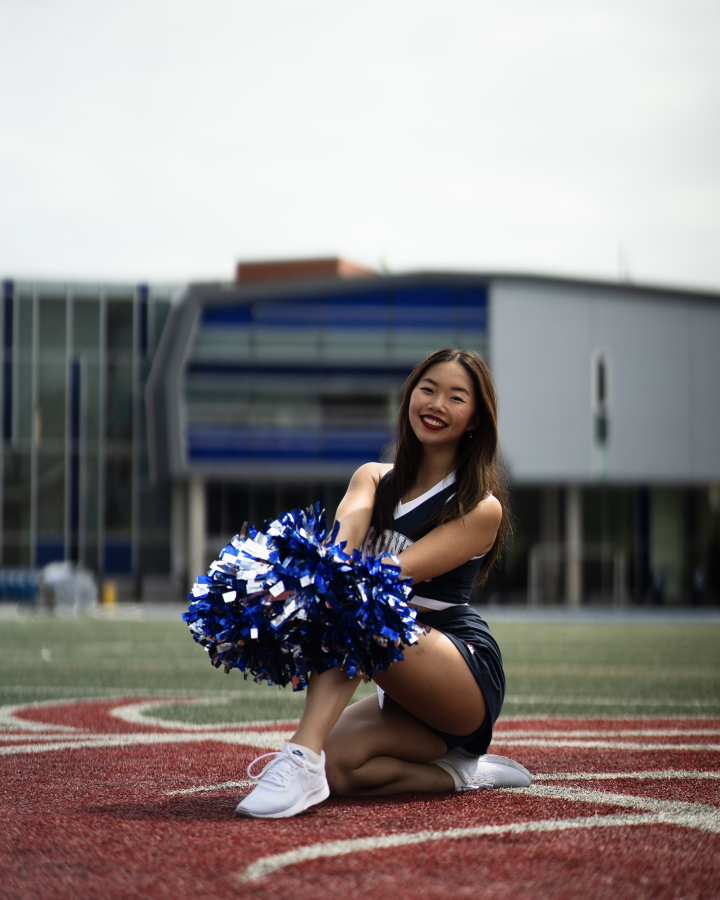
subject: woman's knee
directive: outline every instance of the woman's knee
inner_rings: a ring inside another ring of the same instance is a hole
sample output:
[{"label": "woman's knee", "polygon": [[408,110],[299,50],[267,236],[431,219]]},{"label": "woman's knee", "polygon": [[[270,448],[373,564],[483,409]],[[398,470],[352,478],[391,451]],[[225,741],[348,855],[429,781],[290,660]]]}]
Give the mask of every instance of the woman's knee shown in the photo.
[{"label": "woman's knee", "polygon": [[343,742],[337,740],[333,741],[331,736],[326,743],[325,747],[326,761],[326,775],[332,796],[347,796],[352,794],[355,785],[353,776],[354,770],[357,766],[357,760],[343,746]]}]

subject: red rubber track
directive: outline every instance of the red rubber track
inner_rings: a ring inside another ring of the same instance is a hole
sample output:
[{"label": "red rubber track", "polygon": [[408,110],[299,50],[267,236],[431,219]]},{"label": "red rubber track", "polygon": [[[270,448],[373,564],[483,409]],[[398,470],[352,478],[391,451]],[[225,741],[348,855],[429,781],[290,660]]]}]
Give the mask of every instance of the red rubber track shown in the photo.
[{"label": "red rubber track", "polygon": [[[90,898],[147,900],[246,897],[289,900],[384,897],[419,900],[565,898],[713,898],[720,896],[720,778],[703,777],[720,771],[720,719],[502,719],[491,751],[515,757],[541,777],[535,783],[545,794],[497,791],[355,800],[331,800],[292,820],[238,819],[232,810],[248,786],[170,794],[244,779],[247,764],[266,749],[224,742],[194,730],[189,744],[179,730],[115,719],[109,712],[140,699],[49,704],[17,710],[0,731],[0,896],[5,900]],[[513,826],[551,822],[549,831],[513,831],[346,852],[338,856],[291,861],[266,876],[248,867],[264,858],[330,842],[484,826]],[[101,735],[119,739],[155,735],[159,743],[119,746],[67,747]],[[592,734],[572,741],[638,745],[635,749],[563,745],[563,735]],[[561,831],[554,823],[599,817],[584,827]],[[38,731],[23,722],[75,728],[75,732]],[[642,824],[616,824],[617,816],[646,817]],[[683,824],[646,820],[656,815],[682,818]],[[249,729],[256,732],[287,730],[287,726],[267,725]],[[58,742],[63,749],[32,751]],[[618,777],[590,780],[593,772]],[[615,795],[603,803],[594,792]],[[619,795],[646,806],[631,807]],[[655,746],[682,745],[676,749],[651,749]],[[591,793],[567,797],[572,789]],[[654,780],[647,773],[667,773]]]}]

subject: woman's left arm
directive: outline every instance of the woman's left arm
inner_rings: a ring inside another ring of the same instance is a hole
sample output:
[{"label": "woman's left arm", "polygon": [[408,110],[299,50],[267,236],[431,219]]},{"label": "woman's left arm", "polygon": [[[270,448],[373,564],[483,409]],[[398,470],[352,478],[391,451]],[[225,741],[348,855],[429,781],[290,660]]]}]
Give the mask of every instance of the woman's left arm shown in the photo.
[{"label": "woman's left arm", "polygon": [[412,578],[414,584],[436,577],[461,565],[473,557],[485,554],[493,545],[502,517],[502,509],[499,501],[491,494],[463,518],[455,519],[436,528],[399,554],[402,575]]}]

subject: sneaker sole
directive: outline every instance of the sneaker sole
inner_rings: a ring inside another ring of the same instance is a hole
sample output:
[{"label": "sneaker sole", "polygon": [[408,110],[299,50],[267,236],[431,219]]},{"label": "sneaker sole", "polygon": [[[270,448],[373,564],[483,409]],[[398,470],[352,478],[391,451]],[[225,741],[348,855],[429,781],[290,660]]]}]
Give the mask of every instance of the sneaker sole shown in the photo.
[{"label": "sneaker sole", "polygon": [[267,813],[263,814],[251,812],[247,809],[242,807],[242,802],[235,808],[235,813],[240,816],[258,818],[282,818],[295,816],[312,806],[322,802],[330,796],[330,789],[326,780],[320,787],[303,795],[294,806],[276,813]]}]

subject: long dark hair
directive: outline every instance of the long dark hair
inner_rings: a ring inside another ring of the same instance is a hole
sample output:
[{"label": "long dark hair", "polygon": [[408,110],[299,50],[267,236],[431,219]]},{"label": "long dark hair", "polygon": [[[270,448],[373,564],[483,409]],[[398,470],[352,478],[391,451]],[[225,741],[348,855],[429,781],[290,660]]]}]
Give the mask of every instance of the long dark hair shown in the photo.
[{"label": "long dark hair", "polygon": [[382,489],[377,491],[372,520],[377,542],[385,530],[392,530],[394,509],[414,484],[418,475],[424,448],[409,423],[409,405],[412,392],[431,367],[444,362],[457,362],[466,370],[473,385],[476,405],[477,429],[464,434],[458,445],[456,463],[456,494],[439,509],[425,525],[426,531],[463,516],[491,493],[498,499],[502,507],[502,518],[494,544],[484,559],[474,583],[479,584],[486,579],[499,555],[509,530],[510,524],[505,476],[499,456],[496,391],[489,367],[476,351],[445,348],[429,355],[411,372],[401,391],[394,467],[383,481]]}]

